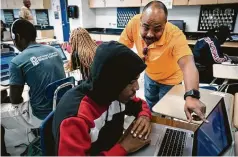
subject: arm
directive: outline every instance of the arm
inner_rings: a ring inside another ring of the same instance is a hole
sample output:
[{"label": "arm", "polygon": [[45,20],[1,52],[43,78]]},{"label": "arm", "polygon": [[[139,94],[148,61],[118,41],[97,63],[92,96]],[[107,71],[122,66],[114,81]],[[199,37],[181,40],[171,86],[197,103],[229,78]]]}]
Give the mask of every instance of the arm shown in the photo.
[{"label": "arm", "polygon": [[23,76],[22,70],[15,64],[11,62],[10,65],[10,99],[12,104],[19,104],[23,102],[22,94],[23,92],[25,82]]},{"label": "arm", "polygon": [[19,104],[23,102],[22,94],[23,92],[24,86],[22,85],[10,85],[10,100],[12,104]]},{"label": "arm", "polygon": [[[85,120],[81,118],[75,117],[71,117],[66,119],[61,123],[60,128],[60,134],[58,146],[58,155],[61,156],[81,156],[90,155],[89,152],[92,143],[90,135],[90,129]],[[116,155],[117,156],[123,156],[127,154],[126,150],[119,144],[115,144],[110,150],[101,152],[100,155],[112,156]]]},{"label": "arm", "polygon": [[185,91],[188,91],[194,89],[198,90],[199,88],[199,75],[196,67],[194,61],[193,56],[189,55],[191,56],[185,56],[180,59],[179,59],[178,63],[183,73],[185,87]]},{"label": "arm", "polygon": [[218,47],[216,47],[215,43],[208,37],[206,38],[204,38],[204,40],[208,45],[209,52],[210,52],[214,61],[214,62],[219,63],[225,62],[229,60],[229,57],[226,55],[221,53],[220,51],[220,54],[218,48],[221,46],[219,45],[216,46],[220,46]]},{"label": "arm", "polygon": [[[185,90],[186,92],[193,89],[198,90],[199,90],[199,75],[196,67],[194,61],[190,48],[188,46],[187,41],[184,35],[182,34],[181,33],[177,39],[179,42],[176,43],[173,50],[173,54],[179,66],[183,73],[184,80],[185,86]],[[206,121],[204,114],[206,109],[205,105],[198,100],[198,99],[188,96],[186,99],[186,102],[184,107],[185,115],[186,115],[189,122],[192,120],[192,116],[191,113],[195,112],[202,120]]]},{"label": "arm", "polygon": [[134,137],[137,137],[147,139],[151,131],[151,122],[150,124],[151,118],[151,112],[149,108],[147,103],[143,100],[135,97],[135,98],[126,104],[126,113],[129,115],[133,115],[138,118],[137,119],[133,125],[133,127],[131,130],[131,135],[132,133]]},{"label": "arm", "polygon": [[134,99],[130,101],[125,105],[126,107],[125,111],[127,115],[131,116],[132,115],[136,117],[145,116],[147,116],[150,120],[151,118],[151,112],[149,108],[147,103],[143,100],[139,98],[135,97]]}]

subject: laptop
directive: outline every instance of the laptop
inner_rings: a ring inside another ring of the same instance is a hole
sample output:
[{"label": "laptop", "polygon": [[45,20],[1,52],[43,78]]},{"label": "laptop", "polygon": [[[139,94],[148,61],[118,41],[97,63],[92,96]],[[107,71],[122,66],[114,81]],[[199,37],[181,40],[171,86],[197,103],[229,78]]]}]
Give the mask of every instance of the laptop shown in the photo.
[{"label": "laptop", "polygon": [[150,136],[151,142],[148,146],[132,154],[138,156],[200,156],[218,156],[224,154],[232,144],[232,136],[224,101],[223,97],[207,117],[209,123],[202,123],[199,127],[195,132],[188,130],[176,128],[164,125],[157,124],[153,123],[152,126],[152,131]]},{"label": "laptop", "polygon": [[7,86],[9,85],[10,71],[9,72],[10,68],[10,63],[12,59],[16,56],[15,53],[10,51],[11,52],[7,52],[1,53],[1,85],[3,86]]},{"label": "laptop", "polygon": [[67,63],[68,61],[66,56],[63,50],[64,49],[62,49],[60,44],[52,44],[54,45],[49,45],[55,47],[58,51],[59,52],[62,59],[64,63]]}]

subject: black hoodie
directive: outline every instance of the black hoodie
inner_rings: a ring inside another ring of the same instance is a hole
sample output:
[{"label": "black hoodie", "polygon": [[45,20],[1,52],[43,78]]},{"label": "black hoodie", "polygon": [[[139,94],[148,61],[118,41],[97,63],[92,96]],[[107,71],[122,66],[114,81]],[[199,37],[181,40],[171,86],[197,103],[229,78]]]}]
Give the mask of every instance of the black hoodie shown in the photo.
[{"label": "black hoodie", "polygon": [[125,155],[126,153],[120,144],[116,144],[122,134],[125,114],[137,116],[145,115],[149,117],[151,116],[149,108],[145,102],[137,98],[128,102],[125,104],[120,103],[117,99],[122,90],[144,70],[146,66],[143,62],[134,52],[123,45],[117,42],[112,41],[112,42],[102,44],[97,48],[93,63],[91,68],[90,79],[81,83],[80,85],[66,93],[60,101],[55,112],[53,123],[53,132],[56,143],[56,153],[59,155],[96,155],[100,154],[107,155]]}]

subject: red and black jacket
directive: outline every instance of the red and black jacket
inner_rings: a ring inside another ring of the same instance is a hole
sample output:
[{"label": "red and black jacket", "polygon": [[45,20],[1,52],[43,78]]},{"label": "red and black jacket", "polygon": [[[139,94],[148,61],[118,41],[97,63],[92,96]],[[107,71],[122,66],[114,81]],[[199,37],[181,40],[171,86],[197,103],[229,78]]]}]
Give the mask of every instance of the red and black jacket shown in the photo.
[{"label": "red and black jacket", "polygon": [[111,42],[100,45],[97,49],[91,71],[91,79],[82,83],[77,87],[66,93],[60,101],[55,112],[53,123],[53,132],[56,144],[56,151],[57,155],[72,156],[99,155],[106,155],[110,156],[115,155],[120,156],[128,154],[121,145],[117,143],[123,133],[124,115],[133,115],[137,117],[142,115],[151,117],[151,114],[146,102],[138,98],[131,100],[125,104],[120,103],[117,98],[121,91],[147,67],[136,54],[126,47],[116,42]]}]

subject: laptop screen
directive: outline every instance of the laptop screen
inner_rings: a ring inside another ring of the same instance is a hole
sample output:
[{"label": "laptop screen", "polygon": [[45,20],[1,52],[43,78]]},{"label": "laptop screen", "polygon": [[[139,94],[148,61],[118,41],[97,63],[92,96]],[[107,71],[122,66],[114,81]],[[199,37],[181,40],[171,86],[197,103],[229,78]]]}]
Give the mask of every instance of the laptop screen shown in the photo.
[{"label": "laptop screen", "polygon": [[64,52],[59,44],[55,44],[57,45],[50,45],[56,48],[60,54],[63,61],[67,60],[66,56]]},{"label": "laptop screen", "polygon": [[213,110],[207,118],[209,122],[210,123],[204,123],[199,127],[195,133],[193,155],[200,156],[216,156],[220,155],[231,145],[232,141],[230,128],[226,110],[225,108],[224,99],[222,98],[218,104]]}]

